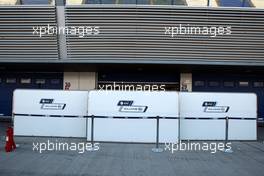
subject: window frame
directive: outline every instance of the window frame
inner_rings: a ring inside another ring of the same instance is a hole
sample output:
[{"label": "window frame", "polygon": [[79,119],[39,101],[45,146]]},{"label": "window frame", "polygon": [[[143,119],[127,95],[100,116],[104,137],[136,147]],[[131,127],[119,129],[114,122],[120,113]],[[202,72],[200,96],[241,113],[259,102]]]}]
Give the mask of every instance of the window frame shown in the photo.
[{"label": "window frame", "polygon": [[[16,84],[17,82],[17,78],[9,77],[7,79],[6,77],[5,83],[8,84]],[[13,79],[14,81],[15,82],[11,81],[11,82],[7,80],[12,80]]]},{"label": "window frame", "polygon": [[[264,86],[264,82],[262,81],[253,81],[252,85],[254,89],[255,88],[263,88]],[[256,86],[255,83],[261,83],[263,85],[259,86]]]},{"label": "window frame", "polygon": [[[223,87],[228,88],[234,88],[236,84],[235,85],[235,81],[223,81]],[[232,86],[230,85],[225,84],[228,83],[232,83]]]},{"label": "window frame", "polygon": [[[20,84],[27,84],[27,85],[32,83],[32,79],[30,78],[20,78]],[[29,80],[29,82],[23,82],[23,80]]]},{"label": "window frame", "polygon": [[[194,81],[194,86],[197,87],[204,87],[206,85],[206,81],[199,80],[195,80],[197,81]],[[202,83],[200,82],[204,83],[202,85],[200,84],[198,85],[195,83],[199,82]]]},{"label": "window frame", "polygon": [[[241,87],[249,87],[250,83],[249,81],[238,81],[238,86]],[[247,85],[244,85],[240,83],[247,83]]]},{"label": "window frame", "polygon": [[[207,84],[209,88],[210,87],[220,87],[221,84],[220,81],[217,81],[209,80]],[[209,83],[217,83],[217,85],[213,85]]]},{"label": "window frame", "polygon": [[[45,78],[39,78],[35,79],[34,83],[37,85],[41,84],[39,85],[45,85],[47,82]],[[44,80],[44,83],[38,83],[36,82],[40,80]]]}]

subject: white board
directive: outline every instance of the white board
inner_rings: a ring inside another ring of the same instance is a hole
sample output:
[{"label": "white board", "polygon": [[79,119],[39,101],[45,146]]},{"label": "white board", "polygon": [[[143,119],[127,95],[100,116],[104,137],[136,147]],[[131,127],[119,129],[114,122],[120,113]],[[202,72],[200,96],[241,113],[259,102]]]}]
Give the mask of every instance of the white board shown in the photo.
[{"label": "white board", "polygon": [[45,136],[68,137],[86,137],[86,120],[82,117],[87,115],[87,108],[88,92],[84,91],[73,91],[51,90],[27,90],[19,89],[14,91],[13,101],[14,127],[14,135],[33,136]]},{"label": "white board", "polygon": [[180,122],[180,135],[182,140],[223,140],[225,137],[225,120],[202,120],[194,119],[196,120],[190,119],[181,119]]},{"label": "white board", "polygon": [[236,120],[231,119],[230,121],[229,119],[229,133],[228,138],[231,140],[256,140],[257,138],[257,125],[255,120]]},{"label": "white board", "polygon": [[[158,116],[163,117],[175,117],[175,119],[160,119],[160,142],[170,142],[178,140],[178,121],[177,117],[179,116],[178,105],[178,92],[164,92],[120,91],[90,91],[89,93],[88,110],[88,116],[120,117],[154,117]],[[97,118],[96,118],[94,119],[94,140],[99,141],[146,142],[155,142],[156,138],[156,119],[144,119],[140,118],[136,119]],[[90,136],[86,139],[90,141]]]},{"label": "white board", "polygon": [[[83,116],[96,116],[94,120],[94,140],[99,141],[128,142],[156,142],[156,119],[150,119],[147,117],[153,117],[160,116],[160,128],[159,135],[160,137],[159,142],[177,142],[178,138],[179,122],[178,117],[181,117],[180,124],[180,133],[181,139],[190,140],[223,140],[225,137],[225,123],[224,117],[239,118],[239,119],[229,119],[229,140],[256,140],[257,100],[255,94],[243,93],[229,93],[167,92],[118,91],[73,91],[51,90],[27,90],[19,89],[14,92],[13,103],[14,125],[14,135],[33,136],[83,137],[87,137],[87,141],[91,139],[91,119],[86,120]],[[120,117],[118,118],[108,118],[110,117]]]},{"label": "white board", "polygon": [[[88,102],[89,110],[88,115],[106,116],[137,117],[152,117],[156,116],[167,117],[178,117],[178,92],[165,92],[161,91],[157,92],[129,91],[89,91],[89,98]],[[121,103],[127,103],[127,105],[122,106]]]},{"label": "white board", "polygon": [[37,117],[15,116],[14,126],[15,126],[14,130],[14,134],[16,135],[23,136],[42,136],[61,137],[86,137],[86,119],[82,118],[72,118],[50,117]]},{"label": "white board", "polygon": [[88,91],[74,91],[52,90],[36,90],[16,89],[13,94],[13,113],[20,114],[28,114],[49,115],[53,115],[76,116],[85,116],[87,113],[87,109]]},{"label": "white board", "polygon": [[[94,140],[97,141],[125,142],[134,142],[155,143],[156,141],[156,119],[119,119],[103,118],[99,118],[94,120]],[[159,126],[160,131],[159,136],[159,142],[163,143],[168,142],[177,142],[178,138],[178,120],[172,119],[160,119]],[[91,120],[89,119],[89,126],[87,134],[88,134],[87,139],[89,142],[91,139],[91,131],[90,133],[91,125]]]},{"label": "white board", "polygon": [[[223,118],[227,116],[235,118],[242,118],[242,119],[233,121],[234,120],[230,120],[229,131],[229,140],[256,140],[256,136],[257,100],[256,95],[251,93],[219,93],[185,92],[181,92],[179,96],[181,121],[180,128],[180,133],[181,139],[190,140],[213,140],[217,139],[222,140],[225,138],[225,120],[217,120],[217,118]],[[249,118],[249,120],[242,120],[244,118]],[[185,119],[187,118],[197,118],[195,119]],[[205,118],[213,118],[208,120]]]},{"label": "white board", "polygon": [[94,124],[94,140],[97,141],[102,141],[121,142],[155,142],[156,136],[156,121],[152,119],[114,119],[109,118],[105,119],[95,119]]}]

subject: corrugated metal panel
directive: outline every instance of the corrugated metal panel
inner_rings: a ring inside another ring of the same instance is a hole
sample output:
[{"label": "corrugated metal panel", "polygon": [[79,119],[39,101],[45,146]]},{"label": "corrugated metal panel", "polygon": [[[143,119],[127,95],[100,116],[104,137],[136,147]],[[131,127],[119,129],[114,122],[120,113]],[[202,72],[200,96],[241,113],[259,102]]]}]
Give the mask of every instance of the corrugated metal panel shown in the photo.
[{"label": "corrugated metal panel", "polygon": [[0,60],[10,61],[15,60],[29,60],[54,59],[58,59],[58,48],[57,37],[56,35],[42,36],[41,38],[37,35],[33,35],[34,30],[33,29],[34,26],[45,26],[47,25],[56,26],[56,12],[55,7],[49,6],[0,6]]},{"label": "corrugated metal panel", "polygon": [[[67,36],[67,42],[68,58],[77,61],[102,60],[102,62],[114,60],[139,62],[151,62],[156,61],[165,63],[179,61],[183,63],[194,62],[223,62],[230,61],[239,63],[246,62],[253,62],[264,63],[264,10],[259,10],[246,8],[244,9],[235,8],[231,9],[223,8],[197,8],[170,6],[146,6],[128,7],[122,6],[118,7],[100,6],[66,6],[66,26],[100,26],[100,35],[85,37],[81,38],[77,36]],[[203,36],[179,36],[172,38],[164,34],[164,26],[176,26],[178,24],[183,24],[193,26],[197,25],[202,26],[218,26],[220,25],[232,27],[232,35],[219,36],[214,38]]]}]

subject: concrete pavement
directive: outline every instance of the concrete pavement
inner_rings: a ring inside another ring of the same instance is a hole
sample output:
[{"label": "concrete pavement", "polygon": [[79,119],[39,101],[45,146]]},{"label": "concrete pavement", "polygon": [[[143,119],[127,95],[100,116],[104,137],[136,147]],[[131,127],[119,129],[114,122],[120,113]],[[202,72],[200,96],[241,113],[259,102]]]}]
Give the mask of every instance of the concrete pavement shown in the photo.
[{"label": "concrete pavement", "polygon": [[86,176],[173,176],[177,175],[184,176],[223,176],[227,175],[232,176],[263,176],[264,172],[264,144],[261,140],[254,142],[232,142],[232,148],[234,152],[230,154],[217,151],[214,155],[208,151],[177,151],[172,154],[169,150],[162,153],[154,153],[150,150],[155,146],[152,144],[135,144],[113,143],[100,143],[100,150],[96,151],[86,151],[83,153],[78,153],[78,151],[46,151],[40,152],[33,149],[33,143],[47,142],[47,140],[60,142],[75,143],[80,143],[85,142],[85,139],[61,138],[21,137],[15,137],[16,143],[20,145],[14,152],[9,153],[5,153],[4,149],[5,139],[1,129],[0,154],[0,175],[7,176],[33,176],[37,175],[50,176],[60,176],[64,175],[69,176],[75,176],[79,175]]}]

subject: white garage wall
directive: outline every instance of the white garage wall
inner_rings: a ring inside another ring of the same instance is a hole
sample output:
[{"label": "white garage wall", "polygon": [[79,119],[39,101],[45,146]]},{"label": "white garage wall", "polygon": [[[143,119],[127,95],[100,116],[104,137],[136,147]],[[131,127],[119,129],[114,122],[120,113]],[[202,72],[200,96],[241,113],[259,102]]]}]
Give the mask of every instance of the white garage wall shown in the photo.
[{"label": "white garage wall", "polygon": [[[64,91],[65,89],[70,90],[91,90],[95,89],[96,85],[96,73],[94,72],[64,72]],[[70,84],[70,87],[68,87],[66,86]]]}]

